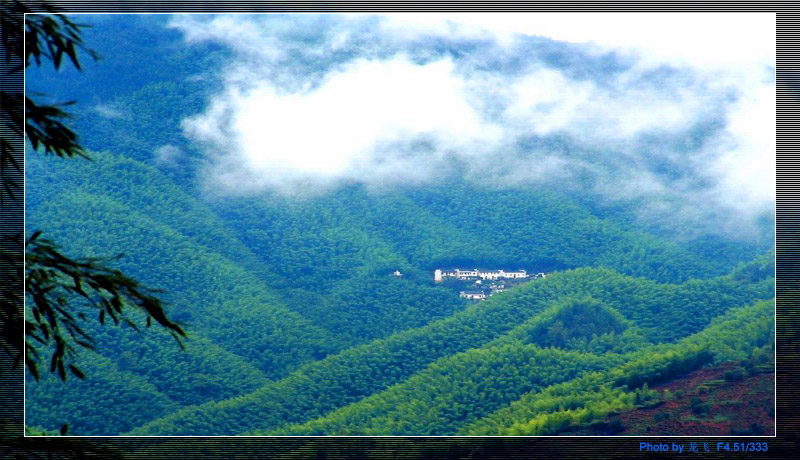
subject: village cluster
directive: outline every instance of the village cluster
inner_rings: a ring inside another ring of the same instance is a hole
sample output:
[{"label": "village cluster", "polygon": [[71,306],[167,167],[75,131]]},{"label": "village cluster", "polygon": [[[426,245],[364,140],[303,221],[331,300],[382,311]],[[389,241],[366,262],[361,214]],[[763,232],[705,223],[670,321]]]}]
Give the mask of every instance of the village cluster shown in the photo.
[{"label": "village cluster", "polygon": [[[481,270],[477,269],[469,270],[462,270],[457,268],[452,270],[445,270],[437,269],[434,273],[434,282],[442,282],[446,278],[452,278],[464,281],[474,281],[472,290],[460,291],[460,297],[475,300],[481,300],[508,289],[521,280],[533,279],[546,277],[546,273],[529,274],[524,270],[511,271],[497,270]],[[490,283],[483,283],[486,281]]]}]

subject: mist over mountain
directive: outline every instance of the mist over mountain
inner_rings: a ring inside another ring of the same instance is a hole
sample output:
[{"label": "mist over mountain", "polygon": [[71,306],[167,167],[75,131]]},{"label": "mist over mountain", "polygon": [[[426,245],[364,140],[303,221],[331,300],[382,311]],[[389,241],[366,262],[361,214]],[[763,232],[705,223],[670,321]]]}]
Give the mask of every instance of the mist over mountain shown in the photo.
[{"label": "mist over mountain", "polygon": [[204,179],[216,193],[249,194],[264,190],[291,195],[321,193],[346,183],[360,183],[375,189],[401,184],[430,185],[451,174],[491,187],[514,188],[537,185],[578,190],[605,200],[643,199],[649,212],[664,220],[727,217],[726,225],[745,225],[774,209],[774,68],[769,52],[728,63],[698,65],[616,47],[558,41],[536,35],[533,23],[527,34],[501,34],[490,24],[461,24],[441,18],[441,28],[404,16],[270,15],[244,18],[177,16],[168,25],[182,33],[187,44],[214,43],[227,47],[234,55],[216,77],[224,81],[222,90],[211,97],[203,112],[185,118],[181,125],[187,138],[204,144],[208,165]]},{"label": "mist over mountain", "polygon": [[[267,15],[83,15],[86,42],[104,57],[81,72],[28,69],[27,90],[47,92],[53,100],[76,100],[74,126],[95,161],[50,159],[29,150],[26,159],[26,231],[41,229],[74,256],[126,254],[119,267],[162,293],[170,315],[185,324],[190,337],[182,353],[167,334],[87,324],[100,353],[80,353],[87,380],[27,382],[27,425],[53,430],[69,420],[74,434],[199,435],[354,435],[553,434],[653,400],[647,384],[678,378],[708,364],[737,361],[767,366],[773,352],[775,136],[774,15],[740,17],[677,15],[361,15],[271,14]],[[543,272],[522,280],[433,279],[436,268]],[[464,292],[485,292],[487,300],[467,300]]]}]

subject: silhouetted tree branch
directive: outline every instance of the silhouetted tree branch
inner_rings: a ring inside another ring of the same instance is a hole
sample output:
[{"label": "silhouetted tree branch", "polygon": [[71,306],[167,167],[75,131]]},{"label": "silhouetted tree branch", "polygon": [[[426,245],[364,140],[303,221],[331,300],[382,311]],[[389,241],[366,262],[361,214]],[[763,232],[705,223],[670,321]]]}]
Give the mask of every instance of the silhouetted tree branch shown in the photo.
[{"label": "silhouetted tree branch", "polygon": [[[147,328],[154,322],[168,330],[183,349],[181,339],[187,336],[179,324],[169,319],[156,291],[142,286],[132,278],[105,264],[122,257],[73,259],[61,252],[57,244],[41,237],[41,231],[36,231],[24,243],[25,265],[17,249],[22,249],[23,233],[0,239],[0,259],[7,268],[3,269],[4,286],[0,294],[0,345],[14,357],[14,365],[18,366],[22,358],[22,327],[25,332],[24,348],[27,368],[35,380],[40,378],[39,366],[42,360],[49,360],[49,369],[65,381],[68,372],[82,379],[85,374],[74,364],[75,346],[94,350],[94,341],[81,324],[88,319],[88,310],[94,310],[101,325],[109,318],[116,324],[122,322],[139,331],[139,327],[126,313],[125,307],[131,307],[144,314]],[[65,123],[71,116],[63,108],[75,103],[41,104],[32,98],[4,88],[1,92],[3,136],[0,140],[0,175],[4,184],[0,194],[0,205],[6,206],[18,198],[22,185],[17,178],[22,173],[21,154],[6,135],[20,136],[24,133],[35,151],[64,158],[79,157],[89,159],[76,134]],[[19,21],[23,13],[33,12],[27,5],[35,6],[35,10],[58,13],[53,7],[43,2],[4,2],[0,11],[2,51],[9,68],[6,77],[21,72],[33,63],[37,66],[49,61],[57,71],[66,60],[80,72],[79,51],[97,60],[99,55],[83,43],[81,29],[87,25],[75,23],[65,16],[54,14],[28,15],[25,20],[24,49]],[[23,322],[19,289],[24,277],[25,295],[30,302],[30,316]]]},{"label": "silhouetted tree branch", "polygon": [[81,321],[86,321],[86,314],[78,308],[77,299],[99,311],[98,320],[103,325],[107,317],[117,324],[124,322],[138,331],[139,327],[127,317],[123,308],[124,304],[132,305],[146,314],[146,326],[150,327],[152,319],[167,329],[183,348],[180,338],[187,336],[181,327],[167,318],[160,300],[152,294],[158,292],[140,286],[137,282],[120,271],[104,265],[105,261],[121,258],[121,254],[109,259],[93,258],[71,259],[63,255],[52,241],[40,238],[41,232],[37,231],[26,242],[26,293],[31,301],[31,319],[26,321],[26,364],[33,377],[39,379],[37,363],[42,357],[37,347],[47,347],[52,343],[55,349],[50,360],[50,372],[57,372],[62,380],[66,380],[66,369],[79,378],[84,378],[83,373],[73,364],[65,360],[74,356],[73,343],[88,349],[94,349],[93,340],[81,326]]}]

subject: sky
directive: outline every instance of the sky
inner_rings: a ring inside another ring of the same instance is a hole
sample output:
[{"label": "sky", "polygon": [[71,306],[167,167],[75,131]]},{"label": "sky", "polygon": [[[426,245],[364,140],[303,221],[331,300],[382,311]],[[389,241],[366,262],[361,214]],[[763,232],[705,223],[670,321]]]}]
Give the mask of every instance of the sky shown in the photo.
[{"label": "sky", "polygon": [[[494,13],[434,14],[408,13],[388,15],[177,15],[167,25],[182,33],[185,46],[213,43],[230,48],[233,58],[219,71],[196,77],[221,79],[223,89],[208,100],[204,110],[182,121],[185,137],[203,148],[208,165],[204,173],[207,188],[223,194],[275,193],[287,196],[315,196],[348,184],[361,184],[375,191],[401,186],[424,186],[454,175],[492,187],[558,187],[592,193],[601,201],[646,199],[648,215],[664,219],[679,216],[697,221],[709,216],[727,216],[724,225],[740,228],[774,209],[775,175],[775,15],[730,13]],[[161,146],[159,157],[169,156],[171,146]]]}]

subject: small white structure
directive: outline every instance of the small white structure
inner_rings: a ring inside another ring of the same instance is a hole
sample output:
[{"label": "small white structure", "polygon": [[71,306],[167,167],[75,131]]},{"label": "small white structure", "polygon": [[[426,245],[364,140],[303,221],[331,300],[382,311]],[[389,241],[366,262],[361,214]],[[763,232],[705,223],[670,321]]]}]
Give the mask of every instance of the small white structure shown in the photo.
[{"label": "small white structure", "polygon": [[505,272],[502,270],[492,270],[490,271],[479,271],[478,274],[479,277],[486,280],[496,280],[504,277]]},{"label": "small white structure", "polygon": [[460,279],[466,279],[475,278],[480,276],[480,272],[476,269],[472,270],[463,270],[457,269],[455,271],[456,273],[456,277]]},{"label": "small white structure", "polygon": [[525,270],[517,270],[519,271],[503,272],[503,278],[517,279],[520,278],[526,278],[529,276]]},{"label": "small white structure", "polygon": [[399,270],[395,270],[392,275],[399,278],[403,276],[403,275]]},{"label": "small white structure", "polygon": [[475,300],[482,300],[487,298],[487,296],[484,292],[480,291],[460,291],[459,296],[459,297],[464,298]]}]

